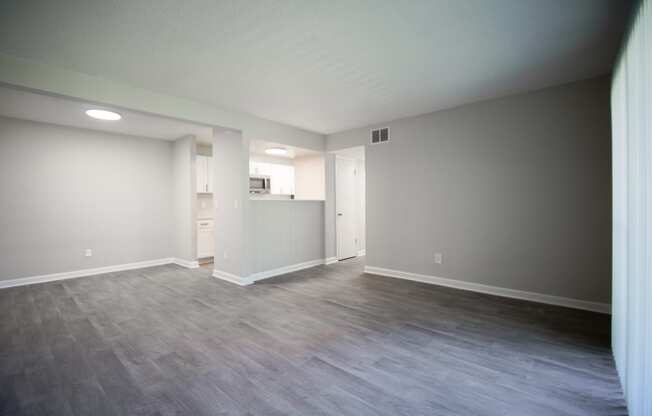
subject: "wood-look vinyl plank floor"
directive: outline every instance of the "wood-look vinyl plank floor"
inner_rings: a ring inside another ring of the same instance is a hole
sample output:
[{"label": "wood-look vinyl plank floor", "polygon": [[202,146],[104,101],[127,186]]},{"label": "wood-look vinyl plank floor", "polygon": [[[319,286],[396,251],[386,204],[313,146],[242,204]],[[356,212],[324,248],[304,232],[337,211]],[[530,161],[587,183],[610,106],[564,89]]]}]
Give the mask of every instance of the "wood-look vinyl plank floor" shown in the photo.
[{"label": "wood-look vinyl plank floor", "polygon": [[0,290],[0,415],[429,415],[503,415],[534,416],[627,415],[627,411],[610,351],[610,318],[605,315],[364,274],[361,259],[312,268],[241,287],[212,278],[209,268],[187,269],[171,265]]}]

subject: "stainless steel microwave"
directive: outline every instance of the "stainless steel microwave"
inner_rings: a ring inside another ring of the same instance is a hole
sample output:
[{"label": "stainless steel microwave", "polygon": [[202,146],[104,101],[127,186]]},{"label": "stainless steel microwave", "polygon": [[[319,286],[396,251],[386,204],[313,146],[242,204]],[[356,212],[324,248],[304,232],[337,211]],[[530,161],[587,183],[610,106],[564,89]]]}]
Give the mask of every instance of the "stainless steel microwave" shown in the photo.
[{"label": "stainless steel microwave", "polygon": [[270,193],[271,189],[271,181],[269,176],[263,175],[253,175],[255,176],[250,176],[249,181],[249,192],[259,194],[266,194]]}]

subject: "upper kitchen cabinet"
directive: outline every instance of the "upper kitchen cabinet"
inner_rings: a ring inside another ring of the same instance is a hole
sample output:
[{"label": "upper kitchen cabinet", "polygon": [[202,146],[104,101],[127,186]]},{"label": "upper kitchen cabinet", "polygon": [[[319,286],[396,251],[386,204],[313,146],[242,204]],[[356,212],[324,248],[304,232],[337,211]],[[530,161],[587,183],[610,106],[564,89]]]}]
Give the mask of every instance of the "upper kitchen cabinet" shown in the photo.
[{"label": "upper kitchen cabinet", "polygon": [[213,159],[211,156],[197,155],[196,158],[197,188],[196,191],[198,193],[213,193]]}]

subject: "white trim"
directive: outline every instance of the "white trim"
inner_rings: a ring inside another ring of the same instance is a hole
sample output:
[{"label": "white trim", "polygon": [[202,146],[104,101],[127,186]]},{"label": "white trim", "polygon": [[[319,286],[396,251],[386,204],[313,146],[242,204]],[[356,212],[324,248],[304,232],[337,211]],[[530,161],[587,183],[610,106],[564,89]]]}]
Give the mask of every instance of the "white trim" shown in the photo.
[{"label": "white trim", "polygon": [[194,268],[198,268],[199,264],[197,260],[193,261],[191,261],[179,258],[172,258],[172,263],[176,264],[180,266],[193,269]]},{"label": "white trim", "polygon": [[605,303],[593,302],[532,292],[504,288],[457,280],[401,271],[370,266],[365,266],[364,271],[366,273],[432,284],[488,294],[505,297],[525,300],[554,305],[597,312],[607,314],[611,314],[611,305]]},{"label": "white trim", "polygon": [[361,249],[363,250],[359,250],[357,254],[359,256],[365,256],[366,254],[366,249]]},{"label": "white trim", "polygon": [[300,263],[260,272],[252,274],[248,277],[253,281],[261,280],[280,275],[321,265],[325,264],[325,259],[319,259]]},{"label": "white trim", "polygon": [[195,268],[199,267],[196,261],[194,262],[176,258],[163,258],[161,259],[149,260],[137,262],[86,269],[27,277],[5,280],[0,280],[0,289],[5,288],[63,280],[90,276],[115,272],[138,269],[168,264],[174,264],[188,268]]},{"label": "white trim", "polygon": [[173,263],[173,258],[164,258],[162,259],[150,260],[138,262],[87,269],[49,274],[5,280],[0,280],[0,288],[6,288],[54,281],[70,279],[108,273],[156,266]]},{"label": "white trim", "polygon": [[250,285],[257,281],[288,273],[313,267],[320,265],[337,262],[337,258],[333,257],[327,259],[319,259],[295,264],[252,274],[247,277],[238,276],[227,272],[215,269],[213,272],[213,277],[242,286]]},{"label": "white trim", "polygon": [[232,283],[242,286],[251,285],[253,282],[250,278],[245,278],[220,270],[214,269],[212,276],[219,279]]}]

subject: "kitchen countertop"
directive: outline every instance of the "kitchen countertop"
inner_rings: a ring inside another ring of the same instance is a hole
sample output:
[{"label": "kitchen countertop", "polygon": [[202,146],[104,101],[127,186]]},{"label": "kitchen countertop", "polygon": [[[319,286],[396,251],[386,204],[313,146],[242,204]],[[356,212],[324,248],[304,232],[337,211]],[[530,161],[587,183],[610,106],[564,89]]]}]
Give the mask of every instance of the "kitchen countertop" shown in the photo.
[{"label": "kitchen countertop", "polygon": [[283,202],[323,202],[326,200],[320,199],[285,199],[265,198],[250,198],[251,201],[262,201]]},{"label": "kitchen countertop", "polygon": [[300,198],[290,199],[290,195],[268,194],[263,195],[255,194],[250,194],[250,200],[263,201],[324,201],[324,199],[314,199]]}]

